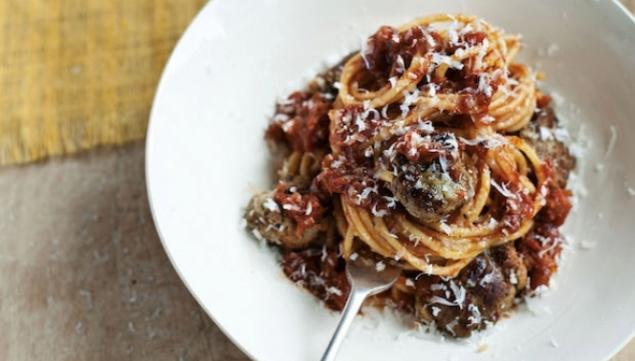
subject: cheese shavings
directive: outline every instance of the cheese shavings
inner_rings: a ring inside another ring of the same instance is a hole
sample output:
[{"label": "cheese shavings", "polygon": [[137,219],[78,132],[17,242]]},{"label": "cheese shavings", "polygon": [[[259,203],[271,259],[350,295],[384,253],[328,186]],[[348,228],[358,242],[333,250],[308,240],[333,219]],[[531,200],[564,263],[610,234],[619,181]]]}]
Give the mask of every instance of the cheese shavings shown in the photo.
[{"label": "cheese shavings", "polygon": [[379,261],[378,263],[377,261],[375,268],[377,272],[381,272],[385,270],[386,266],[383,262],[384,261]]}]

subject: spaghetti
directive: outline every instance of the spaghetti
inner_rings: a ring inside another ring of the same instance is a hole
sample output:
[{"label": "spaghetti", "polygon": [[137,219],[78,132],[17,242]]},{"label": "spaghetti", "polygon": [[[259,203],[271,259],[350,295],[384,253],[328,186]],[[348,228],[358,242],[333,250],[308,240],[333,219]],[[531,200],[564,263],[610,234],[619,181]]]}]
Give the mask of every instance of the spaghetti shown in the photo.
[{"label": "spaghetti", "polygon": [[[317,294],[341,298],[320,276],[317,268],[310,277],[305,270],[317,247],[322,247],[322,263],[335,258],[342,262],[361,255],[392,263],[403,269],[403,276],[390,292],[392,301],[400,301],[425,321],[441,321],[440,307],[464,306],[466,292],[477,303],[489,289],[466,291],[472,277],[475,269],[497,271],[509,294],[513,296],[548,282],[560,249],[558,228],[571,207],[561,181],[554,177],[552,156],[571,157],[564,146],[562,154],[539,154],[535,146],[538,140],[525,135],[549,104],[548,98],[536,89],[536,75],[524,65],[513,62],[520,45],[518,36],[508,35],[484,21],[471,16],[442,14],[424,17],[397,28],[382,26],[358,52],[312,82],[304,92],[297,92],[279,104],[266,137],[288,154],[279,173],[279,183],[274,191],[253,197],[246,218],[256,235],[293,251],[293,264],[298,264],[302,250],[307,250],[304,268],[285,266],[285,273]],[[463,322],[470,317],[464,315],[461,326],[445,330],[458,337],[481,327],[483,322]],[[505,305],[476,311],[488,314],[482,320],[496,321]],[[447,293],[454,293],[454,301],[447,301]],[[451,292],[436,294],[444,287]],[[330,264],[330,275],[338,268]],[[489,254],[503,254],[498,260]]]}]

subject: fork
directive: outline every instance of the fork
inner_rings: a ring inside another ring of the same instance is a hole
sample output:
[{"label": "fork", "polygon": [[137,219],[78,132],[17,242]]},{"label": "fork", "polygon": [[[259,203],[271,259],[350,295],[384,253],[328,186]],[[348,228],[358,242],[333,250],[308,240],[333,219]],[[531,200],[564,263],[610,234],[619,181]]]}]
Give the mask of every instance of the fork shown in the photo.
[{"label": "fork", "polygon": [[341,318],[327,347],[320,361],[334,361],[337,353],[354,319],[366,298],[384,291],[390,288],[395,282],[400,274],[400,270],[395,267],[381,263],[376,263],[371,260],[360,257],[353,261],[349,259],[346,265],[346,274],[351,286],[350,292],[345,306],[342,312]]}]

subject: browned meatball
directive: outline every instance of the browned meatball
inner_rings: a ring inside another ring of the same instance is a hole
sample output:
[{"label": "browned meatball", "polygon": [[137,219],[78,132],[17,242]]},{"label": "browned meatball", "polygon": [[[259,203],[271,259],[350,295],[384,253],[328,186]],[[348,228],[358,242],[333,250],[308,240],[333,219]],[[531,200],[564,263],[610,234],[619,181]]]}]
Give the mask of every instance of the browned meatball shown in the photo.
[{"label": "browned meatball", "polygon": [[552,167],[554,180],[558,186],[565,188],[570,171],[575,168],[576,160],[570,153],[566,145],[560,139],[557,132],[558,124],[558,120],[552,108],[548,106],[544,108],[540,108],[534,114],[530,123],[520,131],[519,135],[530,142],[534,146],[539,157],[544,161],[548,161]]},{"label": "browned meatball", "polygon": [[396,174],[389,186],[394,195],[410,214],[425,223],[438,222],[461,207],[474,196],[476,181],[476,172],[474,167],[469,166],[465,160],[465,155],[459,151],[456,139],[453,135],[446,133],[437,133],[416,138],[417,147],[406,146],[400,148],[401,144],[411,145],[413,141],[406,135],[403,141],[398,142],[397,149],[401,149],[401,153],[395,157],[392,163],[393,170]]},{"label": "browned meatball", "polygon": [[291,218],[286,216],[279,204],[275,201],[273,192],[265,192],[254,196],[248,205],[245,217],[248,226],[257,238],[261,238],[267,241],[289,249],[294,249],[305,248],[311,243],[317,241],[322,233],[326,232],[328,222],[322,222],[305,228],[298,234],[297,224]]},{"label": "browned meatball", "polygon": [[422,276],[417,280],[416,309],[417,319],[426,322],[434,321],[439,330],[457,337],[468,337],[473,331],[480,330],[486,327],[488,323],[493,323],[513,308],[515,295],[526,286],[527,278],[527,273],[525,268],[512,243],[492,249],[490,253],[485,253],[477,257],[453,279],[445,280],[435,276]]}]

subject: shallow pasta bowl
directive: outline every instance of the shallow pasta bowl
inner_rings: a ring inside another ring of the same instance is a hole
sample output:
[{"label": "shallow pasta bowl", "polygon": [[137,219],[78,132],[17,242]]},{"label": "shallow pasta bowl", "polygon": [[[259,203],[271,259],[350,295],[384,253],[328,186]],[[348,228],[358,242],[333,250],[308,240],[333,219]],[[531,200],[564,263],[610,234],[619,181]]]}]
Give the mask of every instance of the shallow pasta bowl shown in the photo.
[{"label": "shallow pasta bowl", "polygon": [[522,60],[548,74],[542,86],[555,95],[556,109],[570,133],[579,159],[574,186],[578,195],[575,210],[566,225],[570,248],[557,277],[557,286],[487,332],[465,341],[442,341],[439,337],[414,331],[389,312],[369,312],[357,321],[340,355],[342,360],[414,360],[437,359],[488,360],[492,359],[595,360],[607,359],[630,339],[635,329],[635,238],[635,160],[635,143],[629,140],[635,133],[635,101],[635,23],[617,3],[606,1],[514,1],[504,2],[484,1],[456,2],[426,1],[294,1],[290,0],[244,1],[215,0],[204,8],[183,36],[164,71],[156,96],[148,132],[146,166],[149,197],[156,226],[173,265],[195,298],[229,337],[251,357],[261,360],[317,360],[335,325],[338,317],[284,277],[270,249],[260,245],[241,228],[242,209],[255,190],[268,188],[270,180],[269,157],[262,136],[276,98],[302,85],[304,80],[359,46],[361,39],[383,24],[397,25],[422,15],[441,12],[475,14],[511,33],[523,34]]}]

